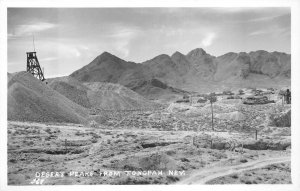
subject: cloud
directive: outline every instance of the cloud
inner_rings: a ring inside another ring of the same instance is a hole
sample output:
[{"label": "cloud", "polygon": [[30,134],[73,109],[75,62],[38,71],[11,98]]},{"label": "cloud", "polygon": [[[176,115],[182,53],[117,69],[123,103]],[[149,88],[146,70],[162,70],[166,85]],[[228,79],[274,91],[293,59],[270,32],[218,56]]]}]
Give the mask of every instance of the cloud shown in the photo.
[{"label": "cloud", "polygon": [[8,33],[7,36],[8,39],[11,40],[18,38],[17,37],[17,36],[11,33]]},{"label": "cloud", "polygon": [[256,30],[258,31],[254,31],[250,33],[249,32],[249,36],[253,36],[266,34],[270,32],[269,30]]},{"label": "cloud", "polygon": [[210,33],[208,33],[204,38],[201,43],[203,45],[201,46],[207,47],[211,45],[213,41],[216,37],[216,34],[212,32]]},{"label": "cloud", "polygon": [[277,26],[273,26],[271,27],[270,27],[263,29],[250,32],[248,35],[251,36],[265,35],[268,34],[273,36],[286,35],[290,33],[290,29],[288,28],[282,28]]},{"label": "cloud", "polygon": [[51,29],[57,27],[57,24],[50,23],[46,22],[37,22],[39,23],[32,24],[20,25],[16,25],[8,35],[9,38],[13,38],[19,36],[24,36],[33,35],[31,34],[35,33]]},{"label": "cloud", "polygon": [[71,41],[60,39],[55,39],[51,40],[47,39],[48,40],[39,40],[38,46],[37,47],[37,51],[45,57],[41,57],[40,61],[44,61],[47,62],[59,60],[62,58],[65,59],[78,58],[85,55],[89,50],[90,49],[86,46],[79,45],[76,43]]},{"label": "cloud", "polygon": [[270,21],[278,17],[277,15],[275,16],[270,16],[255,18],[247,20],[244,21],[246,22],[263,22]]},{"label": "cloud", "polygon": [[53,61],[55,60],[58,60],[58,57],[46,57],[48,58],[43,58],[38,61],[44,62]]},{"label": "cloud", "polygon": [[114,49],[118,52],[125,58],[126,58],[129,56],[130,52],[130,45],[131,41],[139,35],[140,31],[139,29],[134,27],[135,28],[126,27],[118,26],[120,27],[115,27],[109,36],[107,37],[111,38],[112,44]]},{"label": "cloud", "polygon": [[73,44],[69,44],[57,43],[57,49],[59,53],[60,57],[66,57],[70,58],[77,57],[77,58],[81,56],[82,55],[81,51],[82,49]]}]

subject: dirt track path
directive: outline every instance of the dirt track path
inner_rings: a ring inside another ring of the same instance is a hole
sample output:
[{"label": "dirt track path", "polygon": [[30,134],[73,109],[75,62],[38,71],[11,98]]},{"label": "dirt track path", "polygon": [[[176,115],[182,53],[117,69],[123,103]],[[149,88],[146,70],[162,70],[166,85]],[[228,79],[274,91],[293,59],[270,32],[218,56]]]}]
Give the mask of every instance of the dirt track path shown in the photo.
[{"label": "dirt track path", "polygon": [[276,158],[270,158],[262,159],[242,164],[234,166],[221,167],[210,169],[206,169],[198,171],[192,174],[188,178],[184,179],[181,181],[177,182],[177,184],[204,184],[209,181],[219,177],[221,177],[235,173],[239,173],[244,171],[251,170],[264,167],[265,166],[273,164],[286,162],[290,162],[291,158],[289,157],[280,157]]}]

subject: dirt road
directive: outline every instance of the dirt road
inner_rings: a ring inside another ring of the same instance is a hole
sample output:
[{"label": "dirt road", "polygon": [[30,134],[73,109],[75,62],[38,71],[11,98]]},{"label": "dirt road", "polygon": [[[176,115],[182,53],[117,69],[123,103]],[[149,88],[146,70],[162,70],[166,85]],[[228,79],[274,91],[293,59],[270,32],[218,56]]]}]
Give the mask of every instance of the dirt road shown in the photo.
[{"label": "dirt road", "polygon": [[219,167],[207,169],[203,169],[192,174],[188,177],[176,183],[179,184],[204,184],[209,181],[219,177],[221,177],[235,173],[239,173],[244,171],[256,169],[261,168],[265,166],[273,164],[286,162],[290,162],[291,159],[289,155],[289,157],[268,158],[258,160],[234,166]]}]

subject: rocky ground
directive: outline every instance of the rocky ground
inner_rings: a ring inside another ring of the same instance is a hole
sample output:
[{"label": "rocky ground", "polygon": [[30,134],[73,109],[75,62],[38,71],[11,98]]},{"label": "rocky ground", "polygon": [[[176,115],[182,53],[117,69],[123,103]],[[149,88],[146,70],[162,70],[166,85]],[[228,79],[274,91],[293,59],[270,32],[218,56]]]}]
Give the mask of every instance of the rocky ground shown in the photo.
[{"label": "rocky ground", "polygon": [[251,170],[245,172],[239,173],[238,174],[234,173],[230,175],[218,178],[215,179],[208,182],[208,184],[225,184],[223,183],[230,184],[291,184],[291,164],[289,163],[280,163],[278,164],[273,164],[259,169]]},{"label": "rocky ground", "polygon": [[[213,104],[214,114],[214,131],[211,122],[211,108],[209,103],[194,104],[184,103],[174,103],[164,108],[150,111],[135,110],[127,111],[112,111],[104,110],[94,111],[92,118],[102,115],[101,123],[92,123],[88,125],[81,125],[57,123],[40,123],[8,121],[8,185],[44,184],[48,185],[83,184],[172,184],[194,179],[193,175],[208,171],[208,176],[213,168],[217,173],[225,168],[240,169],[239,165],[251,164],[251,168],[231,174],[225,174],[214,179],[206,179],[210,176],[203,177],[208,184],[223,184],[232,183],[239,184],[272,183],[291,183],[289,159],[290,155],[291,137],[289,123],[290,105],[284,105],[278,100],[274,103],[259,105],[244,105],[240,99],[221,99]],[[287,162],[276,164],[265,162],[276,159],[283,159]],[[264,162],[264,167],[259,161]],[[275,177],[275,172],[280,175]]]}]

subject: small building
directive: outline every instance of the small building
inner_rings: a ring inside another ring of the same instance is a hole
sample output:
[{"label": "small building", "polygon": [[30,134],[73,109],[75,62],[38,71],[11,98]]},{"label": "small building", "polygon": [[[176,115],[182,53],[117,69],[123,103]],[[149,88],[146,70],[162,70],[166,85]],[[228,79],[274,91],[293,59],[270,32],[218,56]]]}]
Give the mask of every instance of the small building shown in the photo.
[{"label": "small building", "polygon": [[206,98],[202,97],[200,97],[197,101],[197,103],[206,103],[208,100]]},{"label": "small building", "polygon": [[228,90],[229,91],[223,91],[223,95],[234,95],[234,93],[232,93],[232,92]]},{"label": "small building", "polygon": [[275,103],[275,101],[273,100],[269,100],[267,96],[248,96],[250,97],[246,97],[243,101],[243,104],[254,105],[258,104],[262,104]]},{"label": "small building", "polygon": [[181,100],[177,100],[176,103],[189,103],[190,102],[189,99],[179,99]]}]

